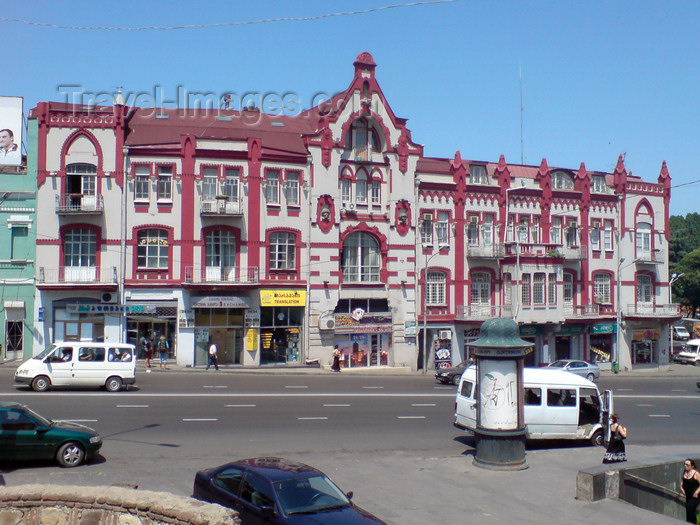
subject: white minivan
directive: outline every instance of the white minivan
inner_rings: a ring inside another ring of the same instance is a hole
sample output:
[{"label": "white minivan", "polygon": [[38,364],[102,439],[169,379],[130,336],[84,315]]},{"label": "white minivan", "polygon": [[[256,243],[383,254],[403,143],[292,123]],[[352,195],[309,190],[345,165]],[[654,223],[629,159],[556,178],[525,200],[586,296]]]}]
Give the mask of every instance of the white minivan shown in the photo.
[{"label": "white minivan", "polygon": [[41,353],[21,364],[15,374],[15,383],[30,385],[34,391],[44,391],[53,386],[83,386],[104,387],[111,392],[120,391],[123,386],[135,383],[136,354],[134,345],[114,343],[81,341],[55,342]]},{"label": "white minivan", "polygon": [[[607,423],[612,403],[612,393],[607,391],[601,396],[595,383],[567,371],[548,369],[525,368],[523,372],[524,402],[524,420],[526,427],[526,439],[564,439],[587,440],[594,445],[603,445],[606,428],[602,423]],[[476,384],[476,366],[470,366],[464,373],[460,381],[456,398],[454,427],[474,432],[477,422],[478,395]]]}]

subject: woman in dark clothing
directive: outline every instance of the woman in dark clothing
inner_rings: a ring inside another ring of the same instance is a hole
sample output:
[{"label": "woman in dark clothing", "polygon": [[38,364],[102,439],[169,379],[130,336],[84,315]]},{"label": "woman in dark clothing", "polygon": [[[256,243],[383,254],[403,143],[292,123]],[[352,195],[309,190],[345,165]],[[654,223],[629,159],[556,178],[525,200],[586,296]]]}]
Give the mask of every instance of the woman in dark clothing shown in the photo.
[{"label": "woman in dark clothing", "polygon": [[337,344],[335,346],[333,354],[333,359],[332,370],[336,372],[340,372],[340,352]]},{"label": "woman in dark clothing", "polygon": [[686,521],[693,524],[697,523],[697,508],[700,501],[700,472],[697,471],[695,463],[692,459],[686,459],[684,463],[684,471],[682,475],[681,486],[681,491],[686,497]]},{"label": "woman in dark clothing", "polygon": [[627,436],[626,428],[619,423],[619,416],[613,413],[610,417],[610,439],[603,461],[604,464],[619,462],[627,461],[624,440]]}]

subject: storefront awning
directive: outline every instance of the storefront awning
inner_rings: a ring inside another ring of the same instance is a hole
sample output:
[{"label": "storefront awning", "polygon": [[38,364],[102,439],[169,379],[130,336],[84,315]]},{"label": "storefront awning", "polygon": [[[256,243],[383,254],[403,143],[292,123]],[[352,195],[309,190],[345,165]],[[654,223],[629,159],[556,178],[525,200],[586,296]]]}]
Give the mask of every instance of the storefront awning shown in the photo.
[{"label": "storefront awning", "polygon": [[240,297],[230,296],[207,296],[196,300],[192,306],[194,308],[248,308],[250,307],[246,299]]}]

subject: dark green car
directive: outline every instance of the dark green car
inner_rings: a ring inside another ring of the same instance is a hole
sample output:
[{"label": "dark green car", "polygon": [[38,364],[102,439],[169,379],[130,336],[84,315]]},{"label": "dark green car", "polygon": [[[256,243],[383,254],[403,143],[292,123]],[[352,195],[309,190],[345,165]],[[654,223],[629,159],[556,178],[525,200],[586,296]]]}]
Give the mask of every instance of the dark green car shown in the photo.
[{"label": "dark green car", "polygon": [[86,426],[71,422],[55,421],[45,418],[22,404],[11,402],[0,402],[0,464],[17,460],[56,460],[62,467],[75,467],[94,457],[102,445],[101,436],[94,430]]}]

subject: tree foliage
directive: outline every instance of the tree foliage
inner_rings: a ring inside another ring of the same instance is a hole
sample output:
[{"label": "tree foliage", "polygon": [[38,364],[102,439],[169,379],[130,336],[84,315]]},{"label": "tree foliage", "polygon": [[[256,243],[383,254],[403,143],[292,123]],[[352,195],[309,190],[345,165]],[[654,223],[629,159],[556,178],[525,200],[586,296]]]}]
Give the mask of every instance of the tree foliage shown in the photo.
[{"label": "tree foliage", "polygon": [[679,301],[682,307],[693,318],[700,307],[700,213],[691,213],[684,216],[671,216],[670,221],[670,229],[671,239],[669,245],[669,259],[670,273],[685,274],[674,285],[673,290],[675,299]]}]

